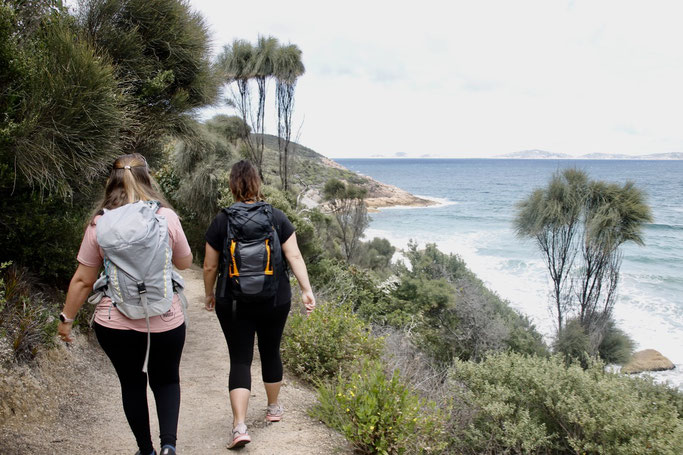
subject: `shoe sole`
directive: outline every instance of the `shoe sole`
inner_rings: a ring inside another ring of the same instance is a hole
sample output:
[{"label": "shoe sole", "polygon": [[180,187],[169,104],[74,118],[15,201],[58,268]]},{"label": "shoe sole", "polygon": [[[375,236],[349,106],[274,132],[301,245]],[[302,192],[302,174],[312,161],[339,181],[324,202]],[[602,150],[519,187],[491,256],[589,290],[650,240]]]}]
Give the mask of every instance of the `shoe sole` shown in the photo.
[{"label": "shoe sole", "polygon": [[281,421],[282,417],[282,416],[267,415],[265,419],[269,422],[277,422]]},{"label": "shoe sole", "polygon": [[227,449],[234,449],[243,447],[252,441],[248,435],[243,435],[238,437],[233,440],[232,444],[228,445]]}]

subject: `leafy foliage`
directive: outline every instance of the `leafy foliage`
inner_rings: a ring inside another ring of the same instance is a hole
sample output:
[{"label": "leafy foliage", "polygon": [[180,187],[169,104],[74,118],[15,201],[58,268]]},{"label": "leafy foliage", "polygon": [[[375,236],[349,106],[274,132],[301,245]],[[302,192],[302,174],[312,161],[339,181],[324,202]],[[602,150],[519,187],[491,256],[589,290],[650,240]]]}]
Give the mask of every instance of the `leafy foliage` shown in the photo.
[{"label": "leafy foliage", "polygon": [[13,356],[12,360],[21,362],[33,359],[36,355],[40,346],[51,343],[56,331],[57,324],[54,315],[57,307],[49,301],[36,285],[34,279],[30,277],[26,269],[19,268],[6,262],[0,265],[0,338],[6,339],[9,343]]},{"label": "leafy foliage", "polygon": [[91,203],[88,198],[76,197],[73,204],[55,196],[46,196],[42,198],[24,185],[14,187],[13,173],[9,170],[9,165],[0,163],[0,203],[0,224],[4,227],[0,236],[0,261],[10,261],[28,268],[46,283],[64,287],[72,275],[76,265],[75,259],[85,227]]},{"label": "leafy foliage", "polygon": [[319,402],[312,414],[334,428],[342,432],[355,447],[359,454],[438,453],[446,447],[445,437],[440,425],[441,415],[432,404],[421,400],[402,383],[398,370],[389,375],[385,374],[381,363],[364,361],[359,372],[347,377],[338,375],[336,383],[321,385],[318,390]]},{"label": "leafy foliage", "polygon": [[298,314],[292,315],[289,319],[282,345],[283,362],[297,374],[305,379],[314,382],[349,373],[359,359],[378,359],[382,349],[382,340],[372,336],[368,325],[351,312],[348,306],[339,306],[332,304],[318,305],[316,310],[308,317]]},{"label": "leafy foliage", "polygon": [[561,454],[588,453],[637,454],[647,452],[665,454],[678,454],[683,446],[683,422],[671,394],[681,395],[664,386],[657,386],[650,382],[604,372],[604,365],[600,363],[589,364],[586,370],[577,365],[566,366],[561,357],[542,358],[511,353],[496,353],[480,363],[456,361],[453,367],[451,380],[453,393],[476,411],[472,419],[460,434],[453,435],[458,451],[464,453],[553,453]]},{"label": "leafy foliage", "polygon": [[418,344],[441,363],[448,363],[455,357],[462,359],[481,359],[486,352],[493,350],[512,349],[519,352],[543,354],[547,351],[540,335],[525,317],[521,316],[487,288],[466,266],[457,255],[447,255],[439,251],[434,244],[429,244],[421,251],[414,242],[405,253],[410,262],[410,267],[399,268],[399,283],[391,294],[396,299],[391,306],[374,308],[375,314],[383,314],[388,322],[399,327],[409,325],[418,337]]},{"label": "leafy foliage", "polygon": [[357,255],[357,262],[361,267],[378,272],[386,271],[389,269],[391,260],[396,250],[387,239],[375,237],[370,242],[362,242],[359,247],[359,251]]}]

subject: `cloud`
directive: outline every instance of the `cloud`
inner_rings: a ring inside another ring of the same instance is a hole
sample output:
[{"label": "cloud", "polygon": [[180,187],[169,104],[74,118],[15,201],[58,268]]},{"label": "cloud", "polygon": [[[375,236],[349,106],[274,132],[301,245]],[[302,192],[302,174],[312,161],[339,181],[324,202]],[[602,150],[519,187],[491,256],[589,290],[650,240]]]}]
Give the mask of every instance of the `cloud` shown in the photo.
[{"label": "cloud", "polygon": [[569,154],[618,152],[632,154],[683,151],[683,132],[680,127],[680,108],[683,104],[683,29],[679,24],[683,5],[672,1],[649,3],[616,0],[556,2],[544,0],[474,2],[426,0],[417,5],[392,2],[348,0],[342,4],[293,1],[285,8],[276,1],[226,3],[209,0],[191,0],[191,5],[203,12],[215,33],[216,46],[240,38],[255,40],[258,34],[277,36],[282,42],[293,42],[301,48],[307,71],[297,86],[295,124],[302,125],[300,141],[327,156],[368,156],[390,150],[410,156],[490,156],[526,149],[540,149]]}]

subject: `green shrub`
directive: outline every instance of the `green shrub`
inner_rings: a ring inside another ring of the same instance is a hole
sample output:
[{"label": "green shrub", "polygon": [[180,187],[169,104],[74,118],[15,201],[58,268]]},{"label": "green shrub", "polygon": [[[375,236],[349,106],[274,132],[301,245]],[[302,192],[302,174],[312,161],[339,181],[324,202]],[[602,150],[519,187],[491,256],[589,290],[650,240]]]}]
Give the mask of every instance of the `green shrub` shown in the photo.
[{"label": "green shrub", "polygon": [[601,359],[610,364],[625,364],[630,358],[634,349],[634,341],[625,332],[618,328],[613,320],[609,320],[604,332],[603,338],[598,348],[598,353]]},{"label": "green shrub", "polygon": [[363,358],[378,359],[382,353],[383,341],[372,336],[369,326],[352,313],[347,306],[338,306],[331,304],[320,304],[309,317],[299,314],[294,314],[289,319],[282,345],[283,362],[294,372],[303,378],[312,382],[331,377],[341,372],[349,372],[358,359]]},{"label": "green shrub", "polygon": [[510,307],[508,303],[486,287],[483,282],[472,273],[461,258],[456,255],[441,253],[434,244],[427,244],[424,249],[418,250],[417,245],[412,241],[405,253],[410,262],[410,268],[398,265],[400,283],[390,295],[397,300],[391,308],[374,305],[368,309],[375,314],[386,315],[386,322],[399,327],[410,321],[420,338],[419,343],[438,363],[447,363],[453,358],[480,360],[487,352],[509,349],[519,352],[546,355],[547,349],[541,336],[529,320]]},{"label": "green shrub", "polygon": [[461,432],[451,436],[459,451],[466,453],[542,453],[573,454],[577,453],[632,454],[652,453],[678,455],[683,447],[683,423],[678,407],[680,400],[673,402],[670,395],[679,394],[660,386],[604,371],[604,364],[593,362],[585,370],[577,364],[567,366],[561,356],[547,358],[508,353],[497,353],[480,363],[456,361],[452,370],[452,386],[454,394],[468,406],[474,409],[474,416]]},{"label": "green shrub", "polygon": [[56,305],[50,302],[38,288],[26,269],[15,266],[4,262],[0,267],[0,337],[6,338],[16,361],[27,361],[33,359],[41,346],[50,346],[53,342],[57,327],[57,321],[54,316],[58,310]]},{"label": "green shrub", "polygon": [[380,285],[373,272],[347,263],[341,260],[325,257],[308,265],[309,274],[311,278],[311,282],[315,284],[317,294],[323,296],[328,300],[333,301],[341,305],[350,305],[363,319],[373,322],[383,322],[383,315],[393,310],[394,304],[389,290]]},{"label": "green shrub", "polygon": [[318,388],[319,403],[312,411],[313,416],[322,420],[329,426],[342,432],[359,453],[368,454],[437,453],[445,448],[445,438],[440,426],[441,416],[432,404],[422,401],[402,383],[398,371],[394,371],[390,376],[386,375],[380,362],[364,361],[359,373],[354,373],[350,377],[338,376],[336,383],[324,384]]},{"label": "green shrub", "polygon": [[296,204],[292,193],[285,192],[272,186],[263,186],[264,200],[284,212],[295,228],[296,232],[297,243],[302,254],[306,262],[318,259],[322,254],[322,249],[320,239],[316,234],[314,225],[309,218],[307,211],[299,211],[294,208]]},{"label": "green shrub", "polygon": [[581,325],[578,319],[570,319],[565,324],[561,331],[557,335],[553,346],[556,353],[563,354],[566,363],[571,363],[578,360],[585,368],[589,357],[592,357],[590,338]]},{"label": "green shrub", "polygon": [[44,283],[65,288],[77,266],[76,257],[90,211],[91,199],[76,194],[71,201],[54,196],[42,196],[18,180],[16,191],[13,192],[14,182],[10,166],[0,163],[0,223],[3,227],[0,237],[0,262],[12,261],[16,265],[26,267]]},{"label": "green shrub", "polygon": [[363,242],[359,245],[356,262],[362,267],[373,270],[377,272],[384,272],[389,269],[391,260],[394,254],[396,249],[387,239],[375,237],[371,241]]}]

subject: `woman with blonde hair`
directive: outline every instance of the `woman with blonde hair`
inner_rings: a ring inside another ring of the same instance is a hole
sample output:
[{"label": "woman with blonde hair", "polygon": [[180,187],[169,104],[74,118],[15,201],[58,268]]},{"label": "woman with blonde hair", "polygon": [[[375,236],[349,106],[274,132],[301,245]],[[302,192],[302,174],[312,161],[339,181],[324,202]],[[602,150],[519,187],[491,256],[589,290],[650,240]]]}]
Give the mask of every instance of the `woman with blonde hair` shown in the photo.
[{"label": "woman with blonde hair", "polygon": [[[255,334],[257,336],[267,403],[265,419],[270,422],[277,422],[283,418],[283,409],[278,400],[283,374],[283,368],[280,353],[280,342],[290,308],[292,294],[287,273],[273,265],[284,255],[301,288],[302,299],[308,313],[314,310],[315,302],[304,261],[298,247],[294,226],[283,212],[261,201],[260,187],[261,183],[257,170],[250,162],[243,160],[232,166],[229,183],[232,194],[236,203],[228,209],[222,210],[214,219],[206,234],[206,251],[204,265],[205,305],[207,310],[215,310],[228,345],[230,358],[229,393],[233,416],[233,428],[231,440],[227,447],[231,449],[241,447],[251,441],[246,424],[246,417],[251,387],[251,367]],[[268,235],[264,250],[268,255],[262,262],[246,258],[248,249],[257,250],[247,233],[247,224],[251,222],[252,228],[259,216],[268,222],[264,224]],[[249,285],[257,296],[246,296],[247,280],[256,276],[252,273],[240,273],[240,259],[243,264],[248,262],[265,264],[264,276],[261,281],[263,286]],[[274,276],[279,274],[273,295],[265,291],[268,274]],[[233,254],[240,240],[244,241],[245,247],[242,256]],[[218,269],[222,272],[217,282]],[[237,238],[237,242],[233,241],[232,234]],[[248,214],[240,218],[239,214]]]},{"label": "woman with blonde hair", "polygon": [[[166,299],[170,308],[165,313],[140,319],[126,316],[123,305],[118,305],[108,296],[102,297],[95,310],[93,326],[99,343],[113,364],[120,382],[124,412],[137,442],[139,455],[157,454],[152,444],[147,397],[147,379],[155,397],[160,428],[161,455],[175,455],[175,450],[180,400],[179,367],[186,331],[184,312],[178,294]],[[117,157],[112,167],[106,186],[103,199],[85,232],[77,258],[79,264],[69,286],[58,329],[59,336],[66,342],[72,341],[71,332],[73,320],[97,281],[99,269],[105,264],[105,275],[108,279],[113,267],[98,240],[103,238],[96,227],[105,213],[142,201],[148,201],[154,217],[162,227],[166,225],[168,236],[163,232],[163,238],[168,238],[168,244],[160,247],[178,269],[186,269],[192,264],[192,254],[178,217],[165,201],[149,172],[145,158],[137,153]],[[150,250],[130,252],[136,261],[145,262]]]}]

